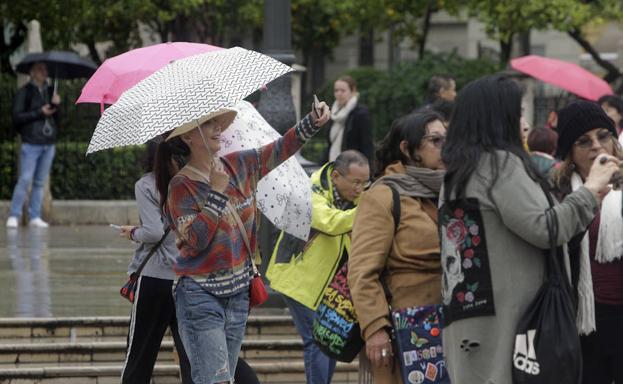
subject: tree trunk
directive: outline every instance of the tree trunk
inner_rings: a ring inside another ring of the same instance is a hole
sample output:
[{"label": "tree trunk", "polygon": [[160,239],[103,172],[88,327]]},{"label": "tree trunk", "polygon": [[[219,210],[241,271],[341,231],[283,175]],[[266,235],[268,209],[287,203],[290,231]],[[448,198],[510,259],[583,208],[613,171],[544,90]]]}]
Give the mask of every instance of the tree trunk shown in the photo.
[{"label": "tree trunk", "polygon": [[511,35],[509,39],[507,41],[501,40],[500,41],[500,63],[504,65],[506,65],[510,59],[513,46],[513,36]]},{"label": "tree trunk", "polygon": [[531,33],[532,32],[529,31],[522,33],[519,36],[519,54],[522,56],[530,55],[531,53]]},{"label": "tree trunk", "polygon": [[97,50],[95,45],[95,41],[92,41],[92,40],[87,43],[86,44],[88,48],[90,57],[98,66],[102,64],[102,61]]},{"label": "tree trunk", "polygon": [[419,58],[422,58],[424,56],[428,34],[430,29],[431,19],[432,14],[434,11],[433,7],[429,5],[427,8],[426,13],[424,17],[422,30],[421,34],[417,39],[418,44],[419,48]]},{"label": "tree trunk", "polygon": [[317,50],[313,50],[310,55],[311,71],[308,69],[311,73],[311,89],[315,92],[321,89],[325,79],[325,55],[321,51]]},{"label": "tree trunk", "polygon": [[359,66],[374,66],[374,27],[369,27],[367,28],[362,25],[360,29],[359,36],[359,53],[358,62]]},{"label": "tree trunk", "polygon": [[595,48],[585,39],[580,30],[576,29],[573,29],[568,32],[569,36],[573,39],[584,49],[588,52],[596,63],[608,72],[603,78],[606,82],[611,83],[618,79],[622,75],[618,68],[613,64],[601,58],[599,54]]}]

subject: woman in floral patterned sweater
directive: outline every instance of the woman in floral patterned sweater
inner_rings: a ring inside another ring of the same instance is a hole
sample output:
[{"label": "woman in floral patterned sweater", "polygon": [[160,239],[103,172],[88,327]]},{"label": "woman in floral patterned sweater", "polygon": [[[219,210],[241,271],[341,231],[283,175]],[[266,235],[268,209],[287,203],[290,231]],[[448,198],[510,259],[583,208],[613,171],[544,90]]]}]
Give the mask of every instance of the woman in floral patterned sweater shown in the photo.
[{"label": "woman in floral patterned sweater", "polygon": [[[156,169],[157,182],[165,217],[175,231],[180,255],[175,262],[175,270],[179,278],[175,293],[176,308],[181,335],[191,363],[193,382],[200,384],[225,383],[232,381],[249,311],[249,285],[252,274],[251,260],[244,237],[248,238],[250,249],[256,248],[256,204],[254,193],[259,180],[292,155],[328,121],[330,112],[326,104],[321,103],[320,114],[310,113],[278,140],[260,148],[232,153],[222,157],[215,156],[220,149],[221,132],[229,126],[235,117],[237,111],[224,109],[192,123],[175,129],[159,147]],[[187,165],[175,175],[168,166],[171,157],[176,155],[188,157]],[[239,216],[246,233],[240,232],[235,215]]]}]

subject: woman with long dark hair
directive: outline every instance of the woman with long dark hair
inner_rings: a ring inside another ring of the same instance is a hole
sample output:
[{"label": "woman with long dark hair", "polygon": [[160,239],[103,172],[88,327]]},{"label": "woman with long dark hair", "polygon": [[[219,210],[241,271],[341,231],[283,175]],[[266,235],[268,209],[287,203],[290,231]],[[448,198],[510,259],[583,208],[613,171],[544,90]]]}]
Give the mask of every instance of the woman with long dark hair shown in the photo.
[{"label": "woman with long dark hair", "polygon": [[[176,233],[179,252],[174,268],[179,279],[174,293],[180,333],[190,360],[193,382],[205,384],[232,382],[249,312],[249,288],[254,268],[251,260],[256,244],[256,209],[255,190],[260,179],[291,156],[329,120],[329,110],[325,103],[320,103],[318,114],[311,112],[279,139],[261,148],[235,152],[219,158],[221,134],[233,121],[237,111],[225,109],[173,130],[159,146],[155,171],[165,219]],[[177,173],[169,166],[172,155],[188,156],[186,165]]]},{"label": "woman with long dark hair", "polygon": [[[366,354],[371,364],[375,384],[402,383],[398,361],[393,355],[390,337],[392,324],[389,314],[389,305],[396,310],[410,307],[440,304],[441,269],[437,225],[437,201],[445,172],[441,157],[441,149],[445,140],[446,130],[440,115],[430,110],[407,115],[395,121],[377,152],[379,177],[372,187],[362,195],[353,229],[352,247],[348,263],[349,270],[348,279],[363,338],[366,343]],[[392,188],[399,193],[400,217],[398,223],[394,223],[393,203]],[[392,300],[387,299],[382,284],[387,284]]]},{"label": "woman with long dark hair", "polygon": [[[439,214],[443,274],[442,283],[445,323],[443,334],[444,352],[452,384],[511,383],[511,360],[517,325],[541,286],[545,271],[544,249],[550,248],[545,214],[550,205],[541,186],[544,181],[534,167],[523,147],[520,129],[522,91],[517,83],[502,76],[494,75],[481,78],[470,83],[459,94],[442,156],[447,169]],[[617,170],[618,159],[607,156],[604,165],[595,159],[584,183],[553,208],[558,216],[559,246],[584,230],[593,218],[611,177]]]}]

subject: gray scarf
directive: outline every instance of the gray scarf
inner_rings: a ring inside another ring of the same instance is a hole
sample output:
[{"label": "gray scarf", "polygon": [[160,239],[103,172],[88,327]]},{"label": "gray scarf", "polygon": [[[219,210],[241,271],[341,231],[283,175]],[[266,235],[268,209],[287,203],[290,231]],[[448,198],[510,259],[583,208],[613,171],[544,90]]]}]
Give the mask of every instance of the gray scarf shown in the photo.
[{"label": "gray scarf", "polygon": [[398,191],[400,195],[404,195],[412,197],[429,198],[435,199],[439,197],[439,193],[441,188],[446,171],[444,170],[431,170],[431,169],[407,165],[405,168],[407,173],[397,173],[384,176],[378,179],[374,184],[382,184],[392,186]]}]

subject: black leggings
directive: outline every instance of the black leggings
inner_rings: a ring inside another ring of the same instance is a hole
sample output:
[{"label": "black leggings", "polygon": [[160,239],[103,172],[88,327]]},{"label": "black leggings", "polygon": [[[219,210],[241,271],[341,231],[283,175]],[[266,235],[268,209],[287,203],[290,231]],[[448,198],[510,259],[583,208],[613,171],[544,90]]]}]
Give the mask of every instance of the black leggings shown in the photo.
[{"label": "black leggings", "polygon": [[583,384],[623,384],[623,305],[615,306],[595,303],[596,319],[596,325],[597,331],[590,334],[591,335],[581,337],[583,360]]}]

